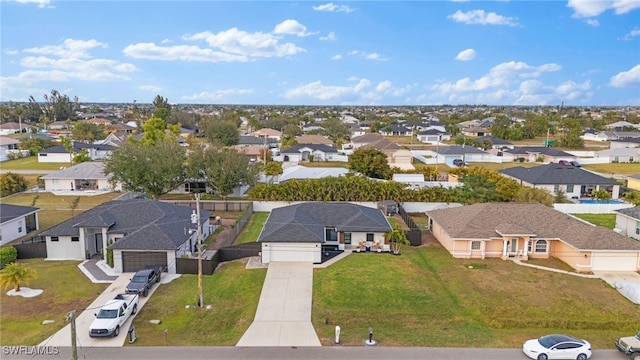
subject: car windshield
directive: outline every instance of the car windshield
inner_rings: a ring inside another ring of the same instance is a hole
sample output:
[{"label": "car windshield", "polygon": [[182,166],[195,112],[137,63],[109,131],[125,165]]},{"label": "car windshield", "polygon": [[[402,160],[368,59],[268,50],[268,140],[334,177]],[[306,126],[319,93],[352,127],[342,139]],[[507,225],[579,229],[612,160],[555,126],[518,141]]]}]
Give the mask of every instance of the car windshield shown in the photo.
[{"label": "car windshield", "polygon": [[146,276],[138,275],[136,276],[134,276],[131,281],[134,282],[143,282],[143,283],[147,281],[147,277]]},{"label": "car windshield", "polygon": [[548,349],[554,346],[559,343],[568,341],[572,341],[577,343],[581,343],[583,342],[579,340],[565,335],[547,335],[549,336],[544,336],[538,339],[538,342],[544,347]]},{"label": "car windshield", "polygon": [[99,319],[113,319],[117,318],[118,311],[115,309],[111,310],[107,310],[103,309],[95,316]]}]

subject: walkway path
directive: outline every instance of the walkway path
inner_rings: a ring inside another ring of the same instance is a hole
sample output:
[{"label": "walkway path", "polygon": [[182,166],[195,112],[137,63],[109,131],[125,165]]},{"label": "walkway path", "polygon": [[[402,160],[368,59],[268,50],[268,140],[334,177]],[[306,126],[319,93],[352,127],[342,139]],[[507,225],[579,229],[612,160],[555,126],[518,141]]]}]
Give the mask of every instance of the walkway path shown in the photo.
[{"label": "walkway path", "polygon": [[311,322],[312,293],[313,277],[313,264],[302,262],[270,262],[267,271],[254,321],[239,341],[236,346],[241,347],[270,346],[294,346],[299,347],[322,346]]}]

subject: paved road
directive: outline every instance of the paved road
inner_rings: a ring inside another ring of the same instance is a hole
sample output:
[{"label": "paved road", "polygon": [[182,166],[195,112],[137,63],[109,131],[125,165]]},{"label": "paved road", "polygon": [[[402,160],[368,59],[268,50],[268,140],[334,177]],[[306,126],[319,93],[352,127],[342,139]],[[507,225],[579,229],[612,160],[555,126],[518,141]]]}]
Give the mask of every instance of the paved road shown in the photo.
[{"label": "paved road", "polygon": [[57,171],[59,170],[7,170],[0,167],[0,174],[9,173],[28,175],[28,174],[37,175],[42,175],[52,173]]},{"label": "paved road", "polygon": [[[486,360],[526,360],[527,358],[520,349],[482,349],[438,348],[399,348],[378,346],[374,347],[347,347],[335,346],[302,348],[288,347],[145,347],[127,346],[123,348],[114,348],[92,347],[78,349],[78,359],[103,360],[125,359],[146,360],[168,360],[231,359],[255,360],[270,359],[293,359],[316,360],[336,359],[355,360],[365,359],[370,360],[388,360],[410,359],[433,360],[459,360],[463,359]],[[71,359],[71,348],[48,349],[59,351],[54,355],[35,355],[26,353],[30,348],[24,349],[22,355],[9,355],[8,351],[13,350],[3,346],[0,356],[3,360],[25,359]],[[600,350],[593,353],[592,360],[628,360],[628,358],[616,350]]]}]

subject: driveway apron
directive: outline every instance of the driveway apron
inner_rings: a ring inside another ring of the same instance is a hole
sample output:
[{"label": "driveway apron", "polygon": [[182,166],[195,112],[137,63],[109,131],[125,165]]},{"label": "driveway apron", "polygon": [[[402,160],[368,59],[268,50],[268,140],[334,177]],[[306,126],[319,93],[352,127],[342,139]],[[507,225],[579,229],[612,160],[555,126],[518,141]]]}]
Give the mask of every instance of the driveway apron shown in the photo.
[{"label": "driveway apron", "polygon": [[296,346],[300,347],[321,346],[320,342],[311,321],[313,273],[313,264],[309,262],[271,262],[267,271],[254,321],[236,345],[240,347],[261,346]]}]

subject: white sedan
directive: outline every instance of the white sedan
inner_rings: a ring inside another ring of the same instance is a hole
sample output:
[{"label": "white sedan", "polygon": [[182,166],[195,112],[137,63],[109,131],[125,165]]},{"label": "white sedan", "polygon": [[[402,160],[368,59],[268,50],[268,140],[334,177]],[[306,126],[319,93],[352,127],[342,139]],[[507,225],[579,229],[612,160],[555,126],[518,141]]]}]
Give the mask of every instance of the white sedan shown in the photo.
[{"label": "white sedan", "polygon": [[541,360],[569,359],[582,360],[586,360],[590,358],[592,353],[590,343],[584,340],[578,339],[571,336],[559,334],[551,334],[535,339],[527,340],[523,346],[523,352],[532,359]]}]

